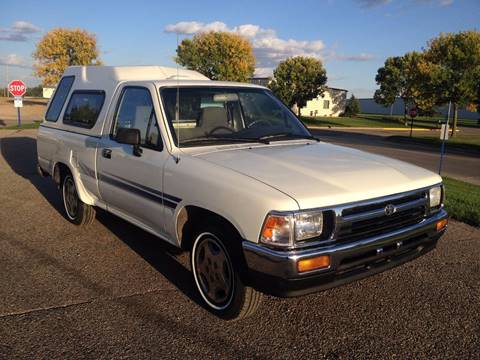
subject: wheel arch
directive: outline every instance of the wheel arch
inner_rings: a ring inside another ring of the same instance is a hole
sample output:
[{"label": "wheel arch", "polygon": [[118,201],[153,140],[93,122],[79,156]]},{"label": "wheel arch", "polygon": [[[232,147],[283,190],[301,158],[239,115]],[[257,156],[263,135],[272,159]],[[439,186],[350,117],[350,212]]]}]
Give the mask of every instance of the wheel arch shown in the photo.
[{"label": "wheel arch", "polygon": [[181,248],[185,250],[190,250],[193,244],[195,231],[197,230],[200,225],[206,221],[213,221],[229,227],[237,235],[239,240],[243,239],[242,233],[235,224],[224,216],[213,211],[196,205],[185,205],[177,212],[175,228],[177,240]]},{"label": "wheel arch", "polygon": [[87,192],[81,181],[79,173],[73,169],[67,164],[61,161],[58,161],[53,164],[52,178],[59,188],[61,187],[65,177],[69,172],[72,176],[77,189],[77,193],[81,201],[89,205],[95,205],[95,201],[93,197]]}]

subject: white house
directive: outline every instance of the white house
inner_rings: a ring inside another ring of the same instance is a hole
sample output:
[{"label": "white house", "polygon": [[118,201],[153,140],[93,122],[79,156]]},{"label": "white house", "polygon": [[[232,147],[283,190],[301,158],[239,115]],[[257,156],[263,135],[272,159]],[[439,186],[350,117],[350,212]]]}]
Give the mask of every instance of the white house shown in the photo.
[{"label": "white house", "polygon": [[[320,96],[307,102],[307,105],[301,109],[300,115],[307,117],[329,116],[336,117],[343,113],[345,109],[347,101],[347,90],[338,88],[326,87],[324,93]],[[250,82],[259,85],[267,87],[273,77],[254,77],[249,79]],[[293,112],[298,113],[296,108],[294,105]]]},{"label": "white house", "polygon": [[43,90],[43,98],[45,98],[50,99],[52,96],[54,92],[55,88],[53,87],[44,87]]},{"label": "white house", "polygon": [[301,116],[310,117],[319,117],[324,116],[337,117],[345,111],[347,100],[347,90],[343,89],[327,87],[323,94],[314,99],[308,101],[305,107],[301,108],[300,113]]}]

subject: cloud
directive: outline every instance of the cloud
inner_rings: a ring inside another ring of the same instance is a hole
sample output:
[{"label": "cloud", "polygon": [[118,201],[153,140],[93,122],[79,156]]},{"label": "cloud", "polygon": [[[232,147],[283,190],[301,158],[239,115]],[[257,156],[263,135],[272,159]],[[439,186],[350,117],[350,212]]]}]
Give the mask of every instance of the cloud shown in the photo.
[{"label": "cloud", "polygon": [[374,55],[366,53],[359,53],[361,54],[353,55],[334,55],[334,59],[340,60],[343,61],[354,61],[361,62],[370,61],[374,59]]},{"label": "cloud", "polygon": [[439,5],[437,6],[444,7],[449,6],[453,4],[453,0],[414,0],[419,3],[430,4]]},{"label": "cloud", "polygon": [[371,8],[379,6],[385,5],[391,2],[391,0],[356,0],[360,5],[361,7],[366,8]]},{"label": "cloud", "polygon": [[289,57],[301,55],[322,58],[322,52],[325,46],[322,40],[316,40],[310,41],[290,39],[283,39],[279,38],[275,30],[263,28],[257,25],[251,24],[246,24],[230,28],[225,23],[218,21],[207,23],[193,21],[189,22],[184,21],[168,25],[164,28],[167,33],[174,33],[188,35],[204,32],[213,31],[225,31],[239,34],[249,39],[252,43],[257,62],[258,68],[270,68],[275,66],[280,61]]},{"label": "cloud", "polygon": [[0,28],[0,40],[6,41],[23,42],[28,41],[31,35],[38,33],[42,31],[40,28],[29,22],[25,21],[17,21],[9,28]]},{"label": "cloud", "polygon": [[0,35],[0,40],[9,41],[20,42],[24,42],[28,40],[28,37],[22,34],[14,33],[8,33],[5,35]]},{"label": "cloud", "polygon": [[9,54],[5,56],[0,55],[0,65],[7,65],[15,67],[24,68],[31,68],[32,66],[28,64],[24,58],[16,54]]},{"label": "cloud", "polygon": [[25,21],[15,21],[12,27],[12,30],[19,33],[28,34],[36,33],[41,31],[41,29],[33,24]]},{"label": "cloud", "polygon": [[328,77],[329,82],[332,81],[340,81],[345,80],[348,78],[344,75],[334,75],[336,74],[332,75],[330,74]]},{"label": "cloud", "polygon": [[452,4],[453,2],[453,0],[440,0],[439,3],[439,5],[443,7],[444,6],[448,6]]},{"label": "cloud", "polygon": [[188,35],[189,34],[193,34],[199,32],[202,28],[203,23],[195,22],[196,21],[186,22],[182,21],[175,24],[170,24],[165,27],[165,32],[170,33],[184,34]]},{"label": "cloud", "polygon": [[258,67],[255,69],[254,76],[257,77],[272,77],[273,75],[274,68],[272,67]]}]

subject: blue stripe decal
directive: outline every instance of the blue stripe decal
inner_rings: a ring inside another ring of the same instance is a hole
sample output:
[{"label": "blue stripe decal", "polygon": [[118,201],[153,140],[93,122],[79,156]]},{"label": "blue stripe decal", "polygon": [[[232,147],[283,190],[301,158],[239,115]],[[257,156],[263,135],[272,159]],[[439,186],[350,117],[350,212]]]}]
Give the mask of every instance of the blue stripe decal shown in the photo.
[{"label": "blue stripe decal", "polygon": [[163,204],[168,207],[174,209],[176,208],[178,204],[176,203],[174,203],[164,198],[163,200]]},{"label": "blue stripe decal", "polygon": [[134,182],[129,181],[125,179],[115,176],[111,174],[99,173],[100,180],[110,184],[111,185],[145,198],[152,201],[156,202],[160,201],[166,206],[170,208],[175,209],[181,200],[179,198],[169,195],[168,195],[156,190]]},{"label": "blue stripe decal", "polygon": [[164,198],[166,198],[178,203],[179,202],[183,199],[178,198],[174,196],[163,193]]}]

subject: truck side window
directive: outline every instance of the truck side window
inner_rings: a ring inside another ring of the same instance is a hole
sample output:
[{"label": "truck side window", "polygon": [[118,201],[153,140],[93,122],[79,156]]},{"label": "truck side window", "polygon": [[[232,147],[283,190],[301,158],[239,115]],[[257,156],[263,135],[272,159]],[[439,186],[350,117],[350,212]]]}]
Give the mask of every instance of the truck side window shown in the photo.
[{"label": "truck side window", "polygon": [[75,126],[87,128],[92,128],[95,124],[104,102],[105,96],[105,91],[87,90],[81,90],[79,91],[74,91],[70,99],[66,110],[63,117],[63,123]]},{"label": "truck side window", "polygon": [[148,89],[139,87],[126,87],[123,91],[117,109],[113,132],[113,137],[115,137],[118,128],[135,128],[140,130],[141,138],[141,145],[148,148],[157,149],[162,149],[162,142],[158,125],[150,93]]},{"label": "truck side window", "polygon": [[74,81],[75,76],[66,76],[61,79],[54,93],[53,98],[47,111],[45,116],[45,120],[53,122],[57,121],[66,100],[66,99]]}]

